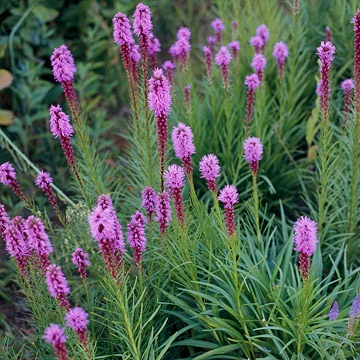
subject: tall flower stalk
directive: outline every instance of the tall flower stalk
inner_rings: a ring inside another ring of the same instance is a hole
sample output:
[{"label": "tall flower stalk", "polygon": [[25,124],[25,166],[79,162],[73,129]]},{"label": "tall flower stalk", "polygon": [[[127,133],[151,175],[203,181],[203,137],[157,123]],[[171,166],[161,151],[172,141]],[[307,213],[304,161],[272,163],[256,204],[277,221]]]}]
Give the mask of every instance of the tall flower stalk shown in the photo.
[{"label": "tall flower stalk", "polygon": [[252,118],[254,106],[255,98],[255,91],[260,85],[260,81],[257,75],[258,74],[253,74],[246,76],[245,81],[246,82],[244,82],[247,87],[247,91],[246,110],[246,119],[245,121],[246,125],[245,134],[245,138],[247,138]]},{"label": "tall flower stalk", "polygon": [[218,199],[224,204],[225,212],[225,222],[228,235],[231,238],[236,236],[236,228],[234,210],[234,205],[239,202],[238,192],[235,186],[231,185],[227,185],[220,191]]}]

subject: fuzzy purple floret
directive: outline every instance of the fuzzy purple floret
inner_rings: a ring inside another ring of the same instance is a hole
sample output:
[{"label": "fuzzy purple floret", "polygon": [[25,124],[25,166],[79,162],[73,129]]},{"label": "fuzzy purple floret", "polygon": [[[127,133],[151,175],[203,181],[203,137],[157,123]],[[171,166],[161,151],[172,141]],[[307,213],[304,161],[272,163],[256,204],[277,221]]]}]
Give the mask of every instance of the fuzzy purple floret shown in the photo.
[{"label": "fuzzy purple floret", "polygon": [[9,162],[4,162],[0,167],[0,182],[4,184],[5,185],[9,185],[16,180],[16,172],[14,168]]},{"label": "fuzzy purple floret", "polygon": [[234,207],[233,206],[233,205],[239,202],[238,192],[235,186],[231,185],[226,185],[220,192],[218,198],[224,205],[225,209]]},{"label": "fuzzy purple floret", "polygon": [[67,338],[65,334],[65,328],[61,328],[59,325],[55,324],[50,324],[50,326],[45,329],[44,335],[43,337],[46,343],[48,343],[55,347],[57,347],[60,345],[64,345],[66,342]]},{"label": "fuzzy purple floret", "polygon": [[336,320],[338,318],[339,312],[338,303],[339,302],[335,301],[332,306],[330,311],[329,312],[328,317],[329,315],[329,320],[332,321]]},{"label": "fuzzy purple floret", "polygon": [[286,44],[284,42],[280,41],[281,42],[277,42],[274,46],[273,52],[272,54],[276,61],[283,64],[288,56],[288,48]]},{"label": "fuzzy purple floret", "polygon": [[164,172],[164,177],[166,180],[166,185],[168,189],[172,190],[177,189],[181,189],[185,184],[185,173],[183,167],[176,165],[169,165],[168,170]]},{"label": "fuzzy purple floret", "polygon": [[349,312],[350,317],[354,319],[360,317],[360,294],[356,296],[355,300],[354,300]]},{"label": "fuzzy purple floret", "polygon": [[266,66],[267,62],[266,58],[261,54],[255,54],[251,63],[251,65],[257,73],[260,72],[262,72]]},{"label": "fuzzy purple floret", "polygon": [[56,266],[55,264],[52,264],[47,267],[46,274],[46,282],[50,295],[57,299],[59,301],[59,305],[64,308],[69,309],[69,303],[66,296],[70,293],[70,288],[66,279],[66,278],[61,269],[60,266]]},{"label": "fuzzy purple floret", "polygon": [[195,147],[193,143],[193,134],[191,128],[180,122],[179,122],[177,126],[173,128],[172,135],[172,139],[176,157],[180,159],[185,159],[193,155],[196,151]]},{"label": "fuzzy purple floret", "polygon": [[3,204],[0,204],[0,235],[2,234],[10,223],[10,219]]},{"label": "fuzzy purple floret", "polygon": [[149,96],[148,100],[149,108],[155,112],[155,117],[162,116],[167,116],[170,112],[171,108],[172,100],[170,92],[170,86],[167,79],[163,74],[162,69],[156,68],[153,73],[153,77],[149,81]]},{"label": "fuzzy purple floret", "polygon": [[58,106],[51,105],[50,108],[50,129],[55,138],[62,137],[69,137],[73,135],[74,131],[70,123],[70,116],[66,114],[62,111],[62,109],[59,104]]},{"label": "fuzzy purple floret", "polygon": [[293,240],[295,244],[295,250],[300,252],[308,256],[312,255],[316,249],[316,244],[318,243],[317,234],[317,226],[316,222],[305,216],[301,216],[294,225],[294,232],[295,234]]},{"label": "fuzzy purple floret", "polygon": [[35,181],[35,185],[39,187],[40,189],[44,190],[48,188],[51,184],[53,181],[53,180],[49,173],[45,171],[41,171],[38,175]]},{"label": "fuzzy purple floret", "polygon": [[170,196],[168,192],[166,191],[161,192],[163,193],[159,193],[157,194],[156,203],[156,216],[155,220],[159,223],[159,226],[161,233],[165,234],[166,233],[166,229],[169,225],[172,218],[171,215]]},{"label": "fuzzy purple floret", "polygon": [[260,36],[255,36],[251,38],[249,42],[251,46],[253,46],[256,53],[260,52],[262,48],[263,48],[265,44],[263,40]]},{"label": "fuzzy purple floret", "polygon": [[177,40],[179,40],[183,38],[187,40],[190,40],[191,36],[191,32],[189,28],[185,27],[182,27],[178,30],[177,35]]},{"label": "fuzzy purple floret", "polygon": [[84,250],[80,248],[76,248],[74,252],[72,254],[72,263],[77,267],[81,277],[85,278],[86,276],[86,267],[91,265],[90,261],[88,260],[89,254],[84,252]]},{"label": "fuzzy purple floret", "polygon": [[354,82],[351,78],[349,79],[345,79],[347,80],[342,81],[341,85],[341,89],[345,92],[350,92],[353,88],[354,90]]},{"label": "fuzzy purple floret", "polygon": [[258,87],[260,86],[260,82],[259,78],[257,74],[252,74],[247,76],[246,77],[244,83],[248,88],[250,90],[254,90]]},{"label": "fuzzy purple floret", "polygon": [[249,163],[254,162],[258,162],[262,157],[263,150],[263,146],[260,139],[255,137],[250,137],[245,140],[243,144],[244,152],[244,156],[245,160]]},{"label": "fuzzy purple floret", "polygon": [[231,42],[227,45],[230,50],[234,53],[237,53],[240,49],[240,45],[239,41],[235,40]]},{"label": "fuzzy purple floret", "polygon": [[131,220],[127,227],[128,233],[128,242],[130,246],[133,251],[133,255],[137,264],[142,260],[142,253],[145,251],[146,247],[147,240],[145,236],[145,227],[144,227],[146,220],[144,216],[140,211],[136,211],[136,213],[131,216]]},{"label": "fuzzy purple floret", "polygon": [[156,197],[156,193],[155,190],[151,187],[148,186],[143,189],[141,197],[142,197],[142,202],[141,204],[145,209],[148,217],[150,220],[155,212]]},{"label": "fuzzy purple floret", "polygon": [[324,64],[330,64],[334,59],[335,50],[335,46],[330,42],[321,42],[320,46],[317,49],[317,55],[319,56],[321,63],[322,66],[324,66]]},{"label": "fuzzy purple floret", "polygon": [[134,33],[138,36],[142,35],[142,34],[147,36],[151,33],[153,25],[152,25],[150,8],[142,3],[139,3],[136,7],[135,13],[133,19],[134,17],[133,25]]},{"label": "fuzzy purple floret", "polygon": [[215,33],[219,33],[223,31],[225,28],[225,27],[221,19],[219,18],[217,18],[211,22],[211,26],[215,32]]},{"label": "fuzzy purple floret", "polygon": [[217,157],[213,154],[209,154],[203,156],[200,161],[199,166],[201,177],[208,181],[215,181],[216,178],[220,176],[220,171],[221,169],[219,165],[219,161]]},{"label": "fuzzy purple floret", "polygon": [[89,317],[88,313],[84,311],[81,307],[76,307],[69,310],[65,317],[66,325],[71,328],[76,332],[82,331],[80,332],[86,331],[87,324],[89,323],[88,317]]},{"label": "fuzzy purple floret", "polygon": [[52,251],[53,253],[53,248],[48,236],[45,231],[44,225],[40,218],[36,218],[35,216],[31,215],[26,220],[24,224],[24,228],[27,238],[30,249],[34,251],[38,256],[49,256]]},{"label": "fuzzy purple floret", "polygon": [[218,52],[215,57],[215,61],[218,66],[227,66],[230,62],[232,57],[228,50],[226,46],[221,46],[220,50]]},{"label": "fuzzy purple floret", "polygon": [[256,36],[259,36],[263,41],[266,44],[269,38],[269,31],[268,27],[264,24],[261,24],[256,30]]},{"label": "fuzzy purple floret", "polygon": [[52,69],[54,77],[57,82],[65,82],[72,81],[74,77],[74,73],[76,72],[76,69],[73,57],[71,53],[65,45],[61,45],[60,47],[55,49],[50,59],[51,61]]},{"label": "fuzzy purple floret", "polygon": [[131,30],[131,25],[129,20],[125,14],[119,12],[119,13],[115,14],[115,15],[112,20],[113,24],[113,36],[114,40],[117,44],[121,46],[132,42],[133,38]]},{"label": "fuzzy purple floret", "polygon": [[161,45],[159,39],[157,38],[151,33],[148,38],[148,51],[149,55],[153,55],[156,53],[161,52]]}]

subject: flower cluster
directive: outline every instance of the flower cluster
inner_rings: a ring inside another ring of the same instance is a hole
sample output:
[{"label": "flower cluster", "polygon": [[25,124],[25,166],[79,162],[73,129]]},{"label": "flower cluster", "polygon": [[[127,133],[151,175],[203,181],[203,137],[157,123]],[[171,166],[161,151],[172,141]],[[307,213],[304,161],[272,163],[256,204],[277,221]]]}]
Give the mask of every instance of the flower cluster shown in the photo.
[{"label": "flower cluster", "polygon": [[86,278],[86,267],[90,266],[91,264],[89,260],[87,260],[89,256],[89,254],[84,252],[84,250],[80,248],[76,248],[74,252],[72,254],[72,263],[77,267],[81,277],[85,280]]},{"label": "flower cluster", "polygon": [[59,305],[69,311],[70,305],[67,296],[70,292],[70,288],[67,281],[65,276],[62,271],[60,266],[56,266],[55,264],[52,264],[47,267],[46,274],[46,282],[50,295],[57,299],[59,301]]},{"label": "flower cluster", "polygon": [[171,215],[170,196],[168,192],[167,191],[163,191],[163,192],[157,194],[156,201],[156,218],[155,218],[159,225],[159,229],[164,236],[166,234],[166,230],[169,225],[172,218]]},{"label": "flower cluster", "polygon": [[146,248],[146,244],[147,240],[145,236],[145,229],[144,224],[145,226],[146,219],[142,213],[136,210],[136,213],[131,216],[131,220],[127,227],[128,233],[128,242],[130,246],[133,251],[133,255],[136,263],[139,267],[142,260],[142,254]]},{"label": "flower cluster", "polygon": [[156,209],[156,194],[155,190],[151,187],[148,186],[143,189],[142,194],[142,201],[141,205],[145,208],[147,216],[150,222],[151,220],[152,222],[152,218],[155,213]]},{"label": "flower cluster", "polygon": [[285,62],[288,56],[288,48],[286,44],[284,42],[280,41],[281,42],[278,42],[274,45],[273,54],[272,54],[274,58],[275,58],[277,62],[278,72],[279,78],[282,79],[283,77],[284,72]]},{"label": "flower cluster", "polygon": [[209,190],[215,193],[217,192],[216,180],[220,175],[220,170],[219,161],[215,154],[210,154],[208,155],[204,155],[201,159],[199,165],[200,172],[202,178],[205,178]]},{"label": "flower cluster", "polygon": [[16,178],[16,172],[14,168],[9,162],[4,162],[0,167],[0,182],[5,185],[10,187],[13,192],[19,197],[25,201],[26,201],[26,198],[21,188],[19,183]]},{"label": "flower cluster", "polygon": [[191,48],[190,41],[191,33],[189,29],[187,28],[181,28],[178,30],[177,37],[177,41],[170,47],[169,52],[173,58],[175,62],[180,64],[186,68],[188,64],[189,55]]},{"label": "flower cluster", "polygon": [[225,221],[227,230],[229,237],[232,237],[235,233],[235,221],[234,210],[233,206],[239,201],[238,193],[236,187],[232,185],[226,185],[220,192],[218,198],[223,204],[224,202],[225,214]]}]

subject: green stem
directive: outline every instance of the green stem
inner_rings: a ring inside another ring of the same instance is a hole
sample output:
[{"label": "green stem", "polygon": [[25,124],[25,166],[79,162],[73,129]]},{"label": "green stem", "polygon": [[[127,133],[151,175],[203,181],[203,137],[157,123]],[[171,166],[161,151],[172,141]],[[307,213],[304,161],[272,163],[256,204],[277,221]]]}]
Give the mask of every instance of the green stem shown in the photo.
[{"label": "green stem", "polygon": [[259,200],[257,184],[257,174],[256,172],[252,172],[253,184],[253,196],[255,208],[255,212],[254,214],[256,226],[256,231],[259,248],[261,247],[261,233],[260,228],[259,209]]}]

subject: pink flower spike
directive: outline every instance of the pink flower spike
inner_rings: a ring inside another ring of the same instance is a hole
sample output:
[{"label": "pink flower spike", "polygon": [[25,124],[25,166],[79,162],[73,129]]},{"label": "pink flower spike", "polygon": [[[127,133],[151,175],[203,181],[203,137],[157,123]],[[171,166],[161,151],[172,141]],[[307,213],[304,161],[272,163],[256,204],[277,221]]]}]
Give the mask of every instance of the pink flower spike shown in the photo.
[{"label": "pink flower spike", "polygon": [[256,30],[256,36],[258,36],[263,40],[264,44],[262,50],[264,50],[266,45],[269,38],[269,32],[268,28],[265,24],[261,24]]},{"label": "pink flower spike", "polygon": [[72,263],[77,267],[81,277],[82,277],[84,281],[86,278],[86,267],[90,266],[91,264],[89,260],[87,260],[89,256],[89,254],[84,252],[84,250],[80,248],[76,248],[74,252],[72,254]]},{"label": "pink flower spike", "polygon": [[262,51],[262,50],[265,46],[263,39],[259,36],[255,36],[250,39],[250,45],[254,47],[254,50],[255,54],[263,52]]},{"label": "pink flower spike", "polygon": [[87,325],[89,322],[88,317],[89,317],[88,313],[84,311],[81,307],[76,307],[71,309],[70,309],[66,315],[65,316],[66,325],[69,327],[77,334],[81,344],[85,347],[87,347]]},{"label": "pink flower spike", "polygon": [[349,79],[344,80],[341,84],[341,89],[345,92],[350,92],[353,88],[354,90],[354,82],[351,78]]},{"label": "pink flower spike", "polygon": [[255,54],[252,61],[251,65],[255,71],[261,84],[263,76],[263,73],[267,63],[266,58],[261,54]]},{"label": "pink flower spike", "polygon": [[244,83],[248,88],[248,90],[254,90],[260,86],[260,82],[258,76],[256,74],[253,74],[246,76]]},{"label": "pink flower spike", "polygon": [[133,24],[134,32],[139,38],[142,34],[148,36],[149,36],[152,30],[151,12],[148,6],[144,5],[143,3],[139,3],[136,7]]},{"label": "pink flower spike", "polygon": [[185,174],[184,170],[181,166],[175,165],[169,165],[168,170],[164,172],[164,178],[166,179],[166,183],[167,187],[171,191],[175,189],[180,189],[184,187],[185,183]]},{"label": "pink flower spike", "polygon": [[273,56],[276,59],[277,63],[279,78],[282,79],[283,77],[285,62],[288,56],[288,48],[286,44],[284,42],[280,41],[274,45]]},{"label": "pink flower spike", "polygon": [[148,38],[148,54],[150,58],[150,63],[153,70],[157,67],[157,63],[156,54],[157,53],[161,52],[161,45],[159,39],[157,38],[151,33]]},{"label": "pink flower spike", "polygon": [[238,26],[238,22],[237,21],[233,21],[232,20],[231,25],[234,30],[237,30]]},{"label": "pink flower spike", "polygon": [[129,20],[125,14],[119,12],[119,13],[115,14],[115,15],[112,20],[114,29],[113,34],[114,41],[120,46],[130,43],[133,38],[131,31],[131,25]]},{"label": "pink flower spike", "polygon": [[76,69],[73,57],[71,53],[65,45],[61,45],[60,47],[55,49],[50,59],[51,61],[52,69],[55,80],[60,83],[65,82],[73,81],[74,77],[74,73],[76,72]]},{"label": "pink flower spike", "polygon": [[335,321],[338,317],[339,313],[338,303],[339,302],[335,301],[332,306],[330,311],[328,315],[329,316],[329,320],[331,321]]},{"label": "pink flower spike", "polygon": [[10,223],[10,219],[3,204],[0,204],[0,236],[4,232]]},{"label": "pink flower spike", "polygon": [[217,192],[216,179],[216,178],[220,176],[220,170],[219,161],[217,157],[213,154],[208,154],[210,155],[204,155],[201,159],[199,165],[201,176],[201,178],[205,178],[209,190],[215,193]]},{"label": "pink flower spike", "polygon": [[179,122],[177,126],[173,128],[172,135],[173,146],[175,151],[175,155],[181,160],[187,176],[192,177],[192,172],[191,155],[195,154],[196,151],[193,142],[193,134],[191,128],[180,122]]},{"label": "pink flower spike", "polygon": [[213,36],[209,36],[208,35],[207,40],[211,54],[212,58],[215,54],[215,50],[216,38]]},{"label": "pink flower spike", "polygon": [[52,264],[47,267],[46,273],[46,281],[50,295],[55,298],[59,301],[59,305],[68,311],[70,307],[70,305],[68,301],[67,296],[70,292],[70,288],[66,279],[60,267],[55,265],[56,264]]},{"label": "pink flower spike", "polygon": [[173,86],[174,84],[174,70],[176,67],[176,66],[172,61],[168,60],[167,60],[163,63],[162,68],[166,71],[166,75],[169,81],[170,86]]},{"label": "pink flower spike", "polygon": [[128,233],[128,242],[130,246],[133,251],[133,255],[137,266],[141,266],[142,257],[142,253],[145,251],[146,247],[147,240],[145,236],[145,230],[144,226],[146,221],[146,219],[142,213],[136,210],[136,213],[131,216],[131,220],[127,227]]},{"label": "pink flower spike", "polygon": [[218,195],[218,200],[224,203],[225,213],[225,222],[227,230],[229,237],[232,237],[235,233],[235,222],[234,207],[233,209],[234,204],[238,203],[239,199],[237,190],[235,186],[231,185],[226,185],[220,192],[219,197]]},{"label": "pink flower spike", "polygon": [[258,163],[260,159],[261,161],[263,150],[263,146],[259,138],[254,137],[250,137],[245,140],[243,145],[244,151],[244,156],[245,160],[249,163],[250,168],[253,172],[256,176],[256,174],[258,170]]},{"label": "pink flower spike", "polygon": [[355,319],[360,317],[360,293],[359,296],[358,294],[353,302],[349,312],[350,318]]},{"label": "pink flower spike", "polygon": [[350,112],[352,93],[352,91],[355,85],[352,79],[345,79],[341,84],[341,88],[344,92],[344,99],[343,118],[343,126],[345,129],[346,125],[347,119]]},{"label": "pink flower spike", "polygon": [[187,40],[190,40],[191,36],[191,32],[189,28],[185,27],[181,27],[178,31],[177,36],[177,40],[179,40],[183,38]]},{"label": "pink flower spike", "polygon": [[148,218],[151,223],[152,219],[152,218],[155,213],[156,209],[156,194],[155,190],[152,187],[146,186],[142,192],[142,201],[141,205],[145,208],[147,215]]},{"label": "pink flower spike", "polygon": [[360,10],[357,10],[357,11],[354,17],[351,22],[354,24],[354,33],[355,31],[354,38],[354,73],[355,95],[355,110],[356,114],[360,114]]},{"label": "pink flower spike", "polygon": [[234,40],[227,45],[231,52],[235,62],[236,62],[239,50],[240,50],[240,45],[239,41],[235,40]]},{"label": "pink flower spike", "polygon": [[221,19],[219,17],[211,22],[211,26],[215,32],[216,36],[216,39],[219,44],[220,44],[222,40],[222,36],[221,34],[225,27]]},{"label": "pink flower spike", "polygon": [[191,84],[187,84],[183,89],[185,102],[187,110],[190,111],[191,107],[191,100],[190,96],[191,94],[190,87],[191,89]]},{"label": "pink flower spike", "polygon": [[0,182],[5,185],[10,187],[13,192],[19,197],[26,202],[26,198],[21,188],[19,183],[16,178],[16,172],[14,168],[9,162],[4,162],[0,167]]},{"label": "pink flower spike", "polygon": [[158,222],[160,231],[164,236],[166,234],[166,230],[169,225],[172,218],[171,216],[170,195],[165,191],[162,192],[157,194],[156,203],[156,216],[155,220]]},{"label": "pink flower spike", "polygon": [[218,66],[220,66],[224,88],[226,89],[226,92],[228,92],[229,86],[229,64],[232,58],[226,46],[221,46],[221,47],[215,58],[215,61]]},{"label": "pink flower spike", "polygon": [[51,205],[52,205],[56,212],[60,213],[59,208],[57,202],[56,197],[51,185],[53,182],[53,180],[49,173],[45,171],[41,171],[38,175],[35,181],[35,185],[37,186],[44,191],[45,194],[48,198]]},{"label": "pink flower spike", "polygon": [[253,74],[246,76],[244,84],[248,87],[247,96],[246,117],[246,135],[250,125],[252,117],[253,111],[253,107],[255,99],[255,89],[260,86],[260,81],[257,75],[258,74]]},{"label": "pink flower spike", "polygon": [[208,78],[211,82],[212,78],[212,56],[210,48],[208,46],[204,46],[203,49],[204,56],[206,65],[206,69]]},{"label": "pink flower spike", "polygon": [[301,216],[294,225],[294,231],[295,235],[293,240],[295,244],[295,250],[300,252],[299,257],[299,270],[305,282],[307,278],[310,266],[310,257],[314,252],[316,248],[317,241],[317,226],[316,222],[305,216]]},{"label": "pink flower spike", "polygon": [[50,110],[50,129],[55,138],[62,137],[69,137],[73,135],[74,131],[70,123],[70,116],[65,114],[62,110],[62,109],[59,104],[58,106],[51,105]]},{"label": "pink flower spike", "polygon": [[189,41],[186,37],[181,37],[170,47],[169,52],[172,56],[175,62],[180,63],[183,67],[187,68],[190,50],[191,50],[191,46]]},{"label": "pink flower spike", "polygon": [[65,344],[67,339],[66,335],[65,334],[65,329],[56,324],[50,324],[50,326],[46,328],[43,337],[46,343],[47,343],[51,344],[54,350],[57,360],[70,360],[69,356],[68,355],[68,351]]}]

